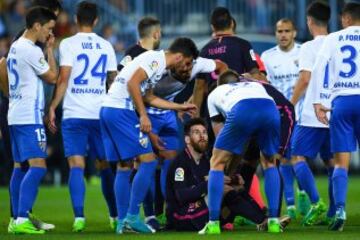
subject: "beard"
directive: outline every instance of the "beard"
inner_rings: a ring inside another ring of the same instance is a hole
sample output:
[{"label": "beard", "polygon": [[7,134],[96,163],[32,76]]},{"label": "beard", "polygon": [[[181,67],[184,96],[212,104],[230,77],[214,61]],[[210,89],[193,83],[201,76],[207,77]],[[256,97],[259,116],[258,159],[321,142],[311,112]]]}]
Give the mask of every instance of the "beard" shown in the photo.
[{"label": "beard", "polygon": [[196,152],[201,153],[205,153],[207,151],[208,147],[208,141],[206,140],[201,140],[197,142],[194,142],[192,139],[191,141],[191,145]]}]

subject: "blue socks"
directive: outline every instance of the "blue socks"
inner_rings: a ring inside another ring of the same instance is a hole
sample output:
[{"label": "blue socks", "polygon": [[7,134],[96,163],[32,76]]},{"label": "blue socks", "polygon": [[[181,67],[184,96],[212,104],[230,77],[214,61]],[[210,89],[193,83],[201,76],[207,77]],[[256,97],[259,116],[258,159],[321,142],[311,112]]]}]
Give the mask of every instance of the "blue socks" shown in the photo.
[{"label": "blue socks", "polygon": [[315,180],[310,168],[309,168],[308,164],[304,161],[298,161],[294,166],[294,170],[298,181],[300,186],[305,190],[308,195],[312,204],[317,203],[319,200],[319,195],[316,186]]},{"label": "blue socks", "polygon": [[155,175],[151,182],[150,187],[144,199],[143,204],[143,208],[145,217],[155,216],[154,208],[155,192]]},{"label": "blue socks", "polygon": [[12,209],[13,218],[16,219],[18,215],[18,207],[19,203],[20,187],[21,183],[26,173],[26,171],[24,171],[20,168],[14,168],[12,174],[10,181],[10,194]]},{"label": "blue socks", "polygon": [[209,211],[209,220],[211,221],[215,221],[219,220],[221,204],[223,195],[224,181],[224,172],[222,171],[214,170],[210,170],[209,174],[208,187],[208,193],[209,199],[208,197]]},{"label": "blue socks", "polygon": [[277,167],[273,166],[268,168],[264,170],[264,175],[265,191],[268,203],[268,204],[269,210],[268,208],[269,216],[270,218],[274,218],[278,217],[279,213],[280,199],[280,176]]},{"label": "blue socks", "polygon": [[336,208],[340,208],[341,207],[345,208],[346,196],[347,192],[348,178],[348,173],[346,169],[342,168],[335,168],[333,174],[332,178],[333,184],[333,192],[335,203]]},{"label": "blue socks", "polygon": [[163,195],[164,199],[166,199],[166,181],[168,169],[170,165],[171,161],[172,160],[164,160],[162,165],[161,168],[161,174],[160,179],[161,187],[161,191]]},{"label": "blue socks", "polygon": [[131,192],[130,204],[129,207],[128,214],[133,215],[138,215],[140,206],[150,188],[150,185],[155,175],[155,172],[158,162],[157,160],[154,160],[150,162],[145,162],[141,163],[135,176],[133,182]]},{"label": "blue socks", "polygon": [[75,217],[84,217],[84,208],[85,188],[84,173],[84,169],[78,167],[74,167],[70,169],[69,180],[68,182],[70,193],[73,209]]},{"label": "blue socks", "polygon": [[330,167],[329,169],[328,167],[328,190],[329,206],[327,214],[327,217],[333,217],[335,215],[336,211],[335,202],[334,203],[333,185],[332,176],[334,171],[334,167]]},{"label": "blue socks", "polygon": [[282,164],[281,164],[279,168],[280,173],[282,177],[284,188],[284,193],[285,199],[287,206],[293,206],[295,205],[294,194],[294,174],[292,165]]},{"label": "blue socks", "polygon": [[36,167],[30,167],[26,174],[25,175],[21,184],[20,189],[18,212],[18,217],[28,218],[28,213],[32,208],[38,193],[38,188],[42,179],[46,173],[46,168]]},{"label": "blue socks", "polygon": [[117,211],[119,220],[123,220],[126,216],[127,211],[128,211],[130,195],[130,191],[131,187],[130,180],[131,171],[130,169],[128,170],[118,170],[116,176],[115,180],[114,189],[116,200]]},{"label": "blue socks", "polygon": [[116,203],[114,189],[114,182],[115,178],[113,173],[110,167],[109,168],[103,169],[100,172],[101,182],[102,192],[107,203],[108,208],[110,217],[117,217]]}]

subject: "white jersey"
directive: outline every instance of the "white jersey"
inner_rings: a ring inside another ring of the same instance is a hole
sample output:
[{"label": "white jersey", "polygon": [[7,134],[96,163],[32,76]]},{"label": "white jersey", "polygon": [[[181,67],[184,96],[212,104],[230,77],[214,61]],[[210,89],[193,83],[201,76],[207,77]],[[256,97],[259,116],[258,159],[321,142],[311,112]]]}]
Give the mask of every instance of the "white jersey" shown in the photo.
[{"label": "white jersey", "polygon": [[148,77],[145,81],[141,83],[140,87],[142,96],[144,95],[146,90],[154,88],[155,84],[159,81],[166,72],[166,66],[165,51],[156,51],[150,50],[140,55],[126,65],[116,77],[108,92],[108,93],[104,99],[102,106],[109,107],[117,108],[134,110],[134,105],[132,101],[131,97],[128,91],[127,84],[135,72],[140,68],[144,70]]},{"label": "white jersey", "polygon": [[41,49],[28,39],[21,37],[13,43],[10,48],[7,59],[7,66],[9,85],[9,102],[8,121],[9,125],[39,124],[43,124],[44,96],[43,81],[37,76],[44,74],[49,70],[49,66],[45,59],[44,55]]},{"label": "white jersey", "polygon": [[294,86],[298,78],[299,74],[299,64],[300,44],[295,43],[294,48],[287,52],[282,51],[278,46],[272,48],[262,53],[261,58],[264,64],[268,79],[274,87],[275,87],[288,99],[292,98],[293,90]]},{"label": "white jersey", "polygon": [[73,36],[62,40],[60,44],[60,66],[67,66],[71,67],[71,74],[69,78],[68,85],[64,99],[63,108],[63,119],[73,118],[90,119],[99,119],[99,113],[103,99],[106,94],[106,84],[107,72],[112,71],[117,71],[117,63],[114,50],[111,44],[107,41],[94,33],[78,33]]},{"label": "white jersey", "polygon": [[[159,97],[168,101],[174,101],[174,98],[186,87],[188,82],[192,81],[199,73],[210,73],[216,71],[216,64],[215,60],[199,57],[195,61],[191,73],[190,78],[187,82],[182,82],[174,78],[171,74],[169,70],[167,72],[155,86],[154,91],[154,95]],[[148,107],[146,111],[150,114],[163,114],[172,110],[166,110],[153,107]]]},{"label": "white jersey", "polygon": [[[328,128],[328,126],[318,121],[314,111],[313,103],[315,98],[314,93],[314,88],[317,82],[325,82],[329,80],[324,79],[329,77],[329,73],[324,71],[320,79],[315,79],[312,73],[309,84],[305,94],[303,105],[302,109],[300,113],[298,124],[302,126],[315,127]],[[316,38],[303,44],[301,47],[299,62],[299,71],[305,71],[312,72],[317,57],[318,51],[321,47],[326,36],[324,35],[314,37]],[[325,88],[322,86],[319,93],[322,100],[323,100],[324,106],[330,108],[330,96],[331,96],[329,88]]]},{"label": "white jersey", "polygon": [[360,95],[360,73],[358,67],[360,67],[360,59],[359,55],[360,45],[360,26],[351,26],[340,31],[329,34],[325,39],[321,49],[320,50],[314,67],[313,74],[316,79],[321,79],[326,68],[327,64],[328,64],[329,75],[328,82],[317,81],[314,92],[315,92],[315,98],[314,103],[323,103],[324,100],[320,98],[320,92],[323,86],[328,86],[331,91],[331,99],[338,97],[336,96]]},{"label": "white jersey", "polygon": [[241,100],[258,98],[265,99],[269,99],[273,100],[267,93],[264,87],[260,83],[252,82],[241,82],[237,83],[226,84],[219,86],[211,92],[209,96],[207,101],[210,118],[220,114],[226,118],[227,114],[231,111],[232,107]]}]

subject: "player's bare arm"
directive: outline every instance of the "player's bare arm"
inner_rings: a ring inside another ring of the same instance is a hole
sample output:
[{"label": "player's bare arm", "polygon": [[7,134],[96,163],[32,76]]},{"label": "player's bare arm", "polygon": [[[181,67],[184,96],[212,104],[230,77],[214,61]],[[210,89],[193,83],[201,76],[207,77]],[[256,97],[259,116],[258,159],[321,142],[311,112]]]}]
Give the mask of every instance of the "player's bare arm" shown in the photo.
[{"label": "player's bare arm", "polygon": [[[198,109],[200,109],[203,101],[204,99],[204,95],[207,91],[207,84],[205,79],[196,79],[192,96],[192,103],[195,104]],[[198,110],[198,115],[197,113],[196,117],[199,117],[200,112]]]},{"label": "player's bare arm", "polygon": [[72,67],[68,66],[61,66],[60,68],[60,72],[58,80],[56,84],[56,88],[54,92],[53,99],[50,105],[49,110],[49,126],[48,124],[49,130],[54,134],[57,130],[56,124],[55,123],[56,119],[55,110],[62,100],[65,94],[66,90],[68,86],[68,83],[71,72]]},{"label": "player's bare arm", "polygon": [[6,65],[6,58],[4,57],[3,56],[0,60],[0,91],[6,96],[8,96],[9,89],[8,84],[7,68]]},{"label": "player's bare arm", "polygon": [[58,72],[54,55],[54,46],[55,38],[51,33],[46,44],[46,49],[47,59],[49,66],[49,70],[45,73],[40,76],[44,81],[51,84],[55,84],[58,76]]},{"label": "player's bare arm", "polygon": [[309,84],[311,76],[311,72],[310,71],[306,71],[302,70],[304,71],[300,71],[298,80],[297,81],[295,85],[293,95],[291,99],[291,103],[294,105],[296,105],[299,100],[304,94]]},{"label": "player's bare arm", "polygon": [[148,78],[148,77],[146,73],[143,69],[139,68],[138,68],[127,84],[127,87],[130,95],[133,101],[140,118],[140,130],[143,132],[147,133],[151,131],[151,123],[146,111],[146,110],[142,97],[140,88],[140,84]]},{"label": "player's bare arm", "polygon": [[147,91],[144,97],[144,101],[148,104],[152,106],[157,108],[173,110],[180,111],[190,111],[191,113],[197,109],[195,105],[190,103],[179,104],[177,103],[165,100],[158,97],[153,94],[153,90],[151,89]]}]

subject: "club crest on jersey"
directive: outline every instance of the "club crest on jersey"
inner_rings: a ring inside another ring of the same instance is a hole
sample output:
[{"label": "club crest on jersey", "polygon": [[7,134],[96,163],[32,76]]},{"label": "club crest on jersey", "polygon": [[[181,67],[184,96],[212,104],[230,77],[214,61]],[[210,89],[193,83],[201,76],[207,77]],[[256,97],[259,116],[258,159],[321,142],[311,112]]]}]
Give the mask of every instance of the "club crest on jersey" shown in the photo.
[{"label": "club crest on jersey", "polygon": [[184,181],[184,169],[182,168],[177,168],[175,171],[175,176],[174,180],[177,181]]},{"label": "club crest on jersey", "polygon": [[296,67],[299,67],[299,60],[297,59],[295,60],[294,61],[295,66],[296,64]]},{"label": "club crest on jersey", "polygon": [[43,66],[44,66],[46,62],[44,57],[42,57],[39,59],[39,63]]},{"label": "club crest on jersey", "polygon": [[46,141],[41,141],[39,142],[38,143],[38,144],[41,150],[44,152],[46,151]]},{"label": "club crest on jersey", "polygon": [[149,65],[150,69],[154,71],[155,70],[159,67],[159,63],[155,60],[153,61],[151,61],[153,62]]},{"label": "club crest on jersey", "polygon": [[120,64],[124,66],[125,66],[130,62],[132,61],[132,57],[129,55],[125,56],[121,61]]}]

